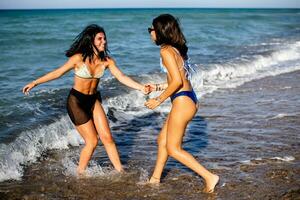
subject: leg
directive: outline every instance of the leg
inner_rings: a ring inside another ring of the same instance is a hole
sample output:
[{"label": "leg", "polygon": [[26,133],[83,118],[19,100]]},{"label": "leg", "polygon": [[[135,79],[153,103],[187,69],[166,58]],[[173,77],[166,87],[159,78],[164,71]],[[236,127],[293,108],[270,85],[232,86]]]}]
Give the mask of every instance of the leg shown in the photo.
[{"label": "leg", "polygon": [[79,163],[77,170],[78,174],[82,174],[86,168],[89,161],[96,147],[98,142],[97,133],[92,121],[93,120],[90,120],[84,124],[77,126],[76,127],[77,130],[83,138],[85,142],[85,145],[81,152],[80,156]]},{"label": "leg", "polygon": [[100,102],[97,100],[95,103],[93,112],[93,116],[94,124],[101,140],[105,148],[109,158],[116,170],[120,172],[123,171],[119,156],[117,149],[117,148],[111,134],[107,118]]},{"label": "leg", "polygon": [[167,161],[168,157],[166,145],[167,133],[167,129],[168,121],[169,117],[168,116],[159,135],[157,140],[158,146],[158,150],[156,163],[154,171],[149,181],[151,183],[159,183],[163,169]]},{"label": "leg", "polygon": [[197,109],[194,103],[190,100],[183,100],[189,97],[181,97],[177,99],[179,100],[174,100],[172,109],[170,113],[170,117],[168,122],[167,139],[167,151],[169,156],[171,156],[180,162],[194,171],[202,177],[203,177],[206,183],[206,187],[204,191],[207,192],[212,192],[215,186],[219,180],[218,176],[210,172],[205,168],[189,153],[182,149],[182,141],[185,130],[188,123],[193,117],[195,114]]}]

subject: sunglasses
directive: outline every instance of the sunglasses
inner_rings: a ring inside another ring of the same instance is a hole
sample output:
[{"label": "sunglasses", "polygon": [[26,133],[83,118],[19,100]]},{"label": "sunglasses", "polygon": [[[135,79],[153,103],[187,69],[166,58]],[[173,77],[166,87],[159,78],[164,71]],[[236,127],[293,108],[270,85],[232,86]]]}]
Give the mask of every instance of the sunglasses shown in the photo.
[{"label": "sunglasses", "polygon": [[154,28],[148,28],[148,33],[150,34],[153,30],[154,32]]}]

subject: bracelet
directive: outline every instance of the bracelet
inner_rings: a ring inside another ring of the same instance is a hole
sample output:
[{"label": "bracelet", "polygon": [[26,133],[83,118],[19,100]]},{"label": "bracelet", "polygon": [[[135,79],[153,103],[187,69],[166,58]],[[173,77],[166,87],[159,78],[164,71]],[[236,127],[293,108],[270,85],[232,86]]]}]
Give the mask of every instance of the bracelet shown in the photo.
[{"label": "bracelet", "polygon": [[160,97],[155,97],[157,98],[153,98],[160,103],[162,103],[162,101]]},{"label": "bracelet", "polygon": [[156,88],[156,91],[162,91],[163,89],[162,84],[155,84]]}]

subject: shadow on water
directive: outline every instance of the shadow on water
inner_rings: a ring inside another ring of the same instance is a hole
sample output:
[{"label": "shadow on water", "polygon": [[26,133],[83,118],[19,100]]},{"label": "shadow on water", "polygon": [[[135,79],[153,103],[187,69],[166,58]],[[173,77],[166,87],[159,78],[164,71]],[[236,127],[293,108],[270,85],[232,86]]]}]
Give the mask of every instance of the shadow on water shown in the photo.
[{"label": "shadow on water", "polygon": [[[149,167],[154,168],[157,153],[157,137],[163,125],[163,121],[167,118],[167,113],[154,112],[136,117],[128,121],[123,121],[117,126],[112,127],[112,133],[117,132],[119,133],[114,135],[121,157],[122,163],[126,165],[130,162],[135,160],[144,161],[148,164],[147,168]],[[206,119],[198,114],[193,119],[188,125],[183,140],[183,148],[197,158],[201,152],[202,149],[206,148],[208,141],[208,136],[207,123]],[[165,168],[163,176],[166,176],[170,168],[177,168],[179,167],[185,171],[191,171],[191,170],[182,165],[173,158],[169,158]],[[109,119],[114,122],[119,120],[113,114],[119,111],[110,108],[107,114]]]},{"label": "shadow on water", "polygon": [[[119,125],[111,127],[111,130],[114,135],[116,142],[121,158],[123,164],[127,165],[129,160],[135,160],[134,154],[135,156],[136,154],[140,159],[141,155],[137,155],[140,151],[140,154],[147,155],[147,150],[150,151],[156,150],[156,140],[149,139],[150,134],[158,134],[160,130],[160,120],[153,120],[158,118],[162,118],[163,114],[156,112],[139,116],[127,121],[123,121],[119,122]],[[109,109],[107,115],[109,119],[114,122],[119,121],[114,117],[114,113],[119,111],[113,109]],[[148,160],[148,158],[146,157],[143,158]]]}]

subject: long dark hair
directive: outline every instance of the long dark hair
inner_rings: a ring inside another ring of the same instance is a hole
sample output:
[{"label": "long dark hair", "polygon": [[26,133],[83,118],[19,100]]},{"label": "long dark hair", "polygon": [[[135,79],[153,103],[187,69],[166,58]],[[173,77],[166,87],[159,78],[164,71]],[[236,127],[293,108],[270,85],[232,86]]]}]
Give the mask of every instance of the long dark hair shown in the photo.
[{"label": "long dark hair", "polygon": [[188,55],[187,54],[188,48],[186,44],[186,40],[183,34],[179,25],[179,20],[176,19],[176,18],[169,14],[163,14],[153,19],[153,20],[152,24],[154,28],[156,35],[156,39],[155,43],[158,45],[166,44],[164,45],[170,45],[176,48],[180,53],[182,57],[186,60],[188,59]]},{"label": "long dark hair", "polygon": [[[103,28],[95,24],[91,24],[86,27],[79,35],[75,37],[74,41],[70,48],[67,50],[65,56],[70,57],[78,53],[82,53],[84,63],[87,57],[91,63],[95,55],[94,49],[96,50],[98,55],[99,59],[103,61],[104,60],[108,57],[108,53],[107,40],[105,32]],[[105,50],[100,52],[98,50],[94,44],[95,35],[99,33],[103,33],[106,39]]]}]

